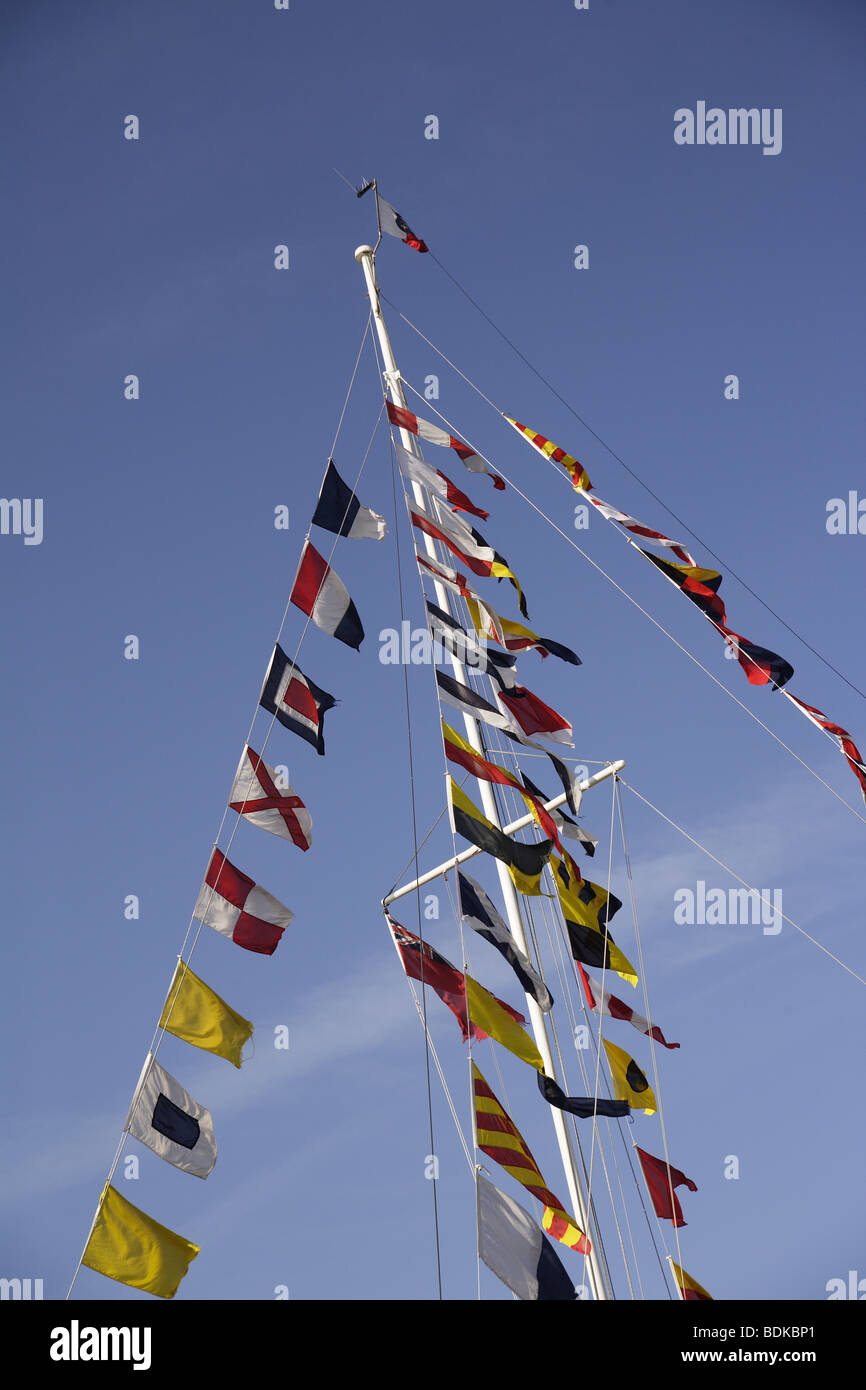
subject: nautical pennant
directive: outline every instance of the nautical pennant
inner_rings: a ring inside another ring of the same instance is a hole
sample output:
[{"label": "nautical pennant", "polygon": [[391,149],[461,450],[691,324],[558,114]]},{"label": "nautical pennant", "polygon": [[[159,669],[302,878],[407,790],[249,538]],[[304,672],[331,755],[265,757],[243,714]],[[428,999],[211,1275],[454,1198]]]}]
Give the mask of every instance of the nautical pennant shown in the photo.
[{"label": "nautical pennant", "polygon": [[508,578],[518,594],[518,605],[522,614],[527,617],[526,602],[519,581],[502,556],[491,548],[477,531],[452,512],[440,510],[435,519],[416,509],[413,504],[409,503],[409,511],[412,524],[420,531],[445,545],[464,564],[475,574],[483,577]]},{"label": "nautical pennant", "polygon": [[711,1295],[690,1275],[669,1257],[668,1257],[682,1301],[713,1301]]},{"label": "nautical pennant", "polygon": [[635,987],[638,981],[638,973],[612,940],[606,925],[606,918],[613,915],[621,903],[598,886],[583,880],[570,856],[564,860],[552,859],[553,877],[565,919],[572,954],[575,960],[594,967],[613,970]]},{"label": "nautical pennant", "polygon": [[436,425],[418,417],[412,411],[388,401],[386,405],[389,420],[392,425],[414,434],[427,442],[453,449],[469,471],[489,474],[497,490],[505,490],[504,480],[497,474],[491,473],[485,461],[464,443]]},{"label": "nautical pennant", "polygon": [[[494,630],[488,634],[512,653],[534,647],[544,659],[551,654],[572,665],[582,665],[581,659],[570,649],[548,637],[541,637],[522,625],[495,614]],[[477,597],[473,595],[464,595],[467,599],[467,603],[473,624],[477,632],[481,633],[482,629],[476,609]]]},{"label": "nautical pennant", "polygon": [[516,684],[515,667],[517,659],[511,654],[492,650],[484,640],[480,642],[447,613],[430,600],[426,600],[429,627],[433,637],[465,666],[488,675],[503,689],[512,690]]},{"label": "nautical pennant", "polygon": [[761,646],[751,643],[721,623],[715,623],[717,627],[734,653],[750,684],[757,685],[769,684],[773,690],[781,689],[788,681],[794,673],[794,668],[781,656]]},{"label": "nautical pennant", "polygon": [[290,597],[291,602],[309,616],[320,629],[355,649],[359,649],[364,636],[364,630],[357,611],[342,581],[310,542],[306,540],[297,574]]},{"label": "nautical pennant", "polygon": [[726,615],[724,603],[716,594],[722,580],[721,573],[692,565],[677,565],[638,547],[641,553],[689,598],[711,621],[725,625]]},{"label": "nautical pennant", "polygon": [[507,1171],[523,1186],[544,1204],[543,1228],[550,1236],[580,1253],[591,1254],[591,1246],[573,1218],[566,1212],[558,1198],[547,1189],[542,1174],[522,1136],[493,1093],[477,1066],[472,1063],[478,1147]]},{"label": "nautical pennant", "polygon": [[203,1179],[213,1170],[217,1156],[217,1149],[210,1112],[193,1099],[177,1081],[148,1052],[124,1128],[167,1162],[184,1171]]},{"label": "nautical pennant", "polygon": [[470,607],[474,607],[473,621],[476,631],[484,638],[490,637],[502,644],[501,631],[499,625],[501,621],[491,606],[484,601],[469,585],[466,577],[450,567],[433,561],[427,556],[420,553],[416,548],[415,555],[422,579],[431,576],[446,588],[465,598]]},{"label": "nautical pennant", "polygon": [[253,1024],[235,1011],[183,962],[179,960],[158,1026],[190,1044],[223,1057],[240,1070],[242,1049],[253,1033]]},{"label": "nautical pennant", "polygon": [[604,930],[611,919],[622,906],[621,901],[599,885],[583,879],[572,857],[566,853],[557,866],[556,873],[560,898],[572,918],[599,932]]},{"label": "nautical pennant", "polygon": [[535,735],[568,745],[573,747],[573,726],[526,687],[516,686],[510,690],[497,692],[495,697],[513,717],[525,735],[530,736]]},{"label": "nautical pennant", "polygon": [[506,924],[481,886],[462,869],[458,869],[457,875],[459,907],[463,920],[494,947],[510,965],[526,993],[532,997],[543,1012],[551,1012],[553,999],[547,987],[525,954],[518,948]]},{"label": "nautical pennant", "polygon": [[695,561],[683,546],[651,528],[645,526],[634,518],[605,502],[595,494],[591,495],[587,494],[589,502],[607,519],[616,522],[631,532],[660,546],[670,549],[685,566],[695,567]]},{"label": "nautical pennant", "polygon": [[519,735],[520,731],[512,718],[498,710],[469,687],[444,672],[436,670],[436,679],[440,699],[466,715],[507,732]]},{"label": "nautical pennant", "polygon": [[773,689],[781,689],[793,675],[794,668],[781,656],[763,647],[752,643],[727,627],[725,607],[717,593],[722,577],[720,573],[691,565],[676,565],[638,547],[643,555],[669,578],[710,620],[726,641],[751,684],[759,685],[770,684]]},{"label": "nautical pennant", "polygon": [[578,460],[544,437],[506,415],[504,419],[545,457],[559,463],[570,475],[575,489],[589,491],[592,487],[587,473]]},{"label": "nautical pennant", "polygon": [[459,1021],[464,1041],[470,1036],[479,1040],[491,1037],[537,1070],[543,1069],[543,1062],[532,1040],[518,1024],[526,1022],[523,1015],[493,995],[470,976],[461,972],[436,951],[386,914],[389,928],[407,975],[431,986]]},{"label": "nautical pennant", "polygon": [[522,797],[544,831],[562,852],[555,823],[541,801],[531,793],[517,777],[487,760],[464,740],[443,719],[442,728],[446,757],[476,777],[492,783],[511,787]]},{"label": "nautical pennant", "polygon": [[387,529],[384,519],[372,510],[361,505],[355,495],[339,474],[331,458],[328,465],[312,520],[313,524],[335,534],[349,538],[363,538],[384,539]]},{"label": "nautical pennant", "polygon": [[652,1038],[666,1048],[671,1050],[680,1048],[680,1043],[668,1043],[658,1025],[650,1025],[647,1020],[635,1012],[625,1003],[605,989],[593,977],[587,976],[578,962],[578,970],[582,979],[588,1003],[590,1009],[598,1009],[600,1016],[607,1016],[630,1023],[637,1031]]},{"label": "nautical pennant", "polygon": [[541,896],[540,877],[554,843],[551,839],[538,844],[527,844],[515,841],[486,819],[465,793],[449,778],[450,805],[454,830],[482,850],[491,854],[506,864],[515,887],[526,895]]},{"label": "nautical pennant", "polygon": [[107,1184],[101,1196],[99,1210],[82,1259],[84,1265],[116,1281],[163,1298],[172,1298],[201,1248],[159,1223],[129,1202],[111,1185]]},{"label": "nautical pennant", "polygon": [[274,715],[282,725],[312,744],[320,755],[324,755],[323,721],[325,713],[337,703],[334,697],[316,685],[285,653],[276,643],[259,701],[260,706]]},{"label": "nautical pennant", "polygon": [[[581,827],[559,808],[548,808],[560,831],[561,836],[577,840],[582,846],[587,856],[593,857],[599,842],[598,838]],[[582,797],[579,784],[566,766],[562,764],[574,790],[573,799],[576,805],[570,801],[571,808],[577,815]],[[524,773],[523,779],[526,786],[546,803],[552,800],[527,777]],[[555,763],[554,755],[547,753]],[[567,794],[570,787],[566,786]]]},{"label": "nautical pennant", "polygon": [[403,477],[425,487],[434,494],[445,499],[455,512],[466,512],[485,520],[489,519],[489,512],[476,507],[470,500],[441,470],[437,470],[428,463],[409,452],[399,444],[395,444],[399,468]]},{"label": "nautical pennant", "polygon": [[675,1227],[686,1225],[678,1199],[672,1188],[685,1184],[692,1193],[698,1190],[697,1185],[678,1169],[651,1155],[635,1145],[656,1215],[662,1218],[671,1219]]},{"label": "nautical pennant", "polygon": [[514,1201],[479,1174],[476,1178],[478,1209],[478,1255],[493,1273],[522,1301],[570,1301],[577,1298],[576,1290],[556,1252],[537,1223]]},{"label": "nautical pennant", "polygon": [[285,930],[295,915],[275,898],[227,860],[221,850],[214,848],[194,912],[196,918],[245,949],[261,954],[273,954]]},{"label": "nautical pennant", "polygon": [[582,1097],[567,1097],[556,1081],[543,1074],[539,1074],[537,1080],[542,1095],[549,1104],[563,1111],[574,1115],[579,1118],[590,1118],[595,1115],[613,1118],[627,1118],[631,1109],[626,1101],[602,1098]]},{"label": "nautical pennant", "polygon": [[786,690],[784,694],[813,724],[832,735],[860,785],[864,800],[866,800],[866,763],[848,732],[839,725],[834,723],[818,709],[805,703]]},{"label": "nautical pennant", "polygon": [[648,1115],[655,1113],[657,1108],[654,1094],[644,1074],[633,1059],[622,1049],[603,1038],[602,1041],[606,1051],[616,1093],[620,1099],[628,1102],[631,1107]]},{"label": "nautical pennant", "polygon": [[[577,815],[582,796],[579,780],[569,767],[549,749],[522,734],[508,734],[509,737],[525,746],[545,752],[562,784],[570,811]],[[588,836],[558,808],[548,812],[557,826],[563,833],[572,837],[592,842],[592,848],[586,850],[591,855],[598,842],[594,837]],[[524,786],[543,802],[551,800],[534,785],[526,775],[522,774]]]},{"label": "nautical pennant", "polygon": [[424,253],[428,251],[426,244],[414,234],[394,207],[384,200],[376,189],[381,230],[395,237],[417,251]]},{"label": "nautical pennant", "polygon": [[229,807],[251,823],[279,837],[290,839],[303,851],[309,849],[311,842],[312,817],[301,800],[291,787],[280,788],[278,774],[247,744],[241,756],[229,798]]}]

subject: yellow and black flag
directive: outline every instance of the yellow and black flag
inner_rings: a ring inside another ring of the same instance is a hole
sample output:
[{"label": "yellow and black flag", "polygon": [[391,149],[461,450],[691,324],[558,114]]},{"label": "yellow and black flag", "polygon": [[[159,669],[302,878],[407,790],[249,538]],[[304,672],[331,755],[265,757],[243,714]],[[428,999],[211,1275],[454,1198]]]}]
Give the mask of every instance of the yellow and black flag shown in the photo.
[{"label": "yellow and black flag", "polygon": [[455,831],[484,851],[491,854],[506,864],[513,882],[521,893],[536,896],[541,896],[540,878],[554,843],[549,839],[537,844],[526,844],[514,841],[484,817],[468,796],[457,786],[453,779],[449,779],[453,823]]},{"label": "yellow and black flag", "polygon": [[613,941],[607,929],[607,922],[621,906],[621,901],[596,884],[583,879],[570,855],[561,860],[554,856],[552,861],[553,875],[566,924],[573,958],[581,963],[614,971],[635,987],[639,978],[635,969]]},{"label": "yellow and black flag", "polygon": [[656,1113],[656,1099],[645,1076],[632,1058],[622,1049],[602,1038],[607,1055],[615,1090],[619,1099],[627,1102],[634,1110],[642,1110],[646,1115]]}]

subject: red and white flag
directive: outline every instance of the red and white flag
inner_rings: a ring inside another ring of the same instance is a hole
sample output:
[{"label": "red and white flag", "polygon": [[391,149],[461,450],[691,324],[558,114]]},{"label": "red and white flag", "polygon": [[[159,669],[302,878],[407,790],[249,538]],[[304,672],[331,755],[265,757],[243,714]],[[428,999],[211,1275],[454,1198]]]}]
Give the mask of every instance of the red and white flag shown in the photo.
[{"label": "red and white flag", "polygon": [[451,591],[459,595],[476,606],[479,622],[476,630],[482,635],[504,645],[504,639],[500,625],[501,621],[493,608],[477,595],[468,583],[466,577],[450,567],[434,561],[416,550],[416,560],[422,572],[422,578],[426,577],[425,572]]},{"label": "red and white flag", "polygon": [[385,201],[377,191],[376,196],[378,201],[380,224],[383,231],[399,239],[417,251],[424,253],[429,251],[427,245],[413,233],[408,225],[394,207]]},{"label": "red and white flag", "polygon": [[652,543],[670,549],[684,565],[696,567],[696,562],[683,546],[671,540],[658,531],[645,526],[633,517],[618,510],[595,495],[587,494],[588,500],[605,518],[621,525],[626,529]]},{"label": "red and white flag", "polygon": [[247,745],[242,753],[229,799],[229,807],[253,824],[280,837],[290,839],[304,852],[311,846],[312,818],[304,804],[291,787],[281,787],[277,773],[253,750]]},{"label": "red and white flag", "polygon": [[505,490],[505,484],[503,479],[490,471],[486,462],[467,445],[436,425],[418,417],[410,411],[389,401],[386,403],[389,420],[392,425],[414,434],[430,443],[453,449],[469,471],[489,474],[497,490]]},{"label": "red and white flag", "polygon": [[399,445],[395,445],[400,469],[403,477],[425,487],[451,504],[452,508],[455,512],[465,511],[486,521],[489,517],[489,513],[476,507],[466,495],[442,472]]},{"label": "red and white flag", "polygon": [[782,693],[815,725],[831,735],[857,778],[865,801],[866,799],[866,764],[859,750],[846,730],[832,721],[818,709],[807,704],[786,690]]},{"label": "red and white flag", "polygon": [[273,954],[285,929],[294,918],[294,914],[269,893],[262,889],[250,878],[227,860],[219,849],[214,849],[194,913],[196,918],[245,949],[262,954]]},{"label": "red and white flag", "polygon": [[364,637],[364,630],[357,611],[343,582],[308,540],[304,547],[298,571],[290,598],[293,603],[309,616],[320,629],[358,650]]},{"label": "red and white flag", "polygon": [[667,1043],[659,1027],[650,1024],[621,1000],[604,989],[596,980],[585,973],[579,962],[577,968],[581,976],[590,1009],[598,1008],[599,1014],[628,1022],[644,1035],[650,1036],[667,1049],[676,1049],[680,1047],[680,1043]]},{"label": "red and white flag", "polygon": [[570,723],[525,687],[515,685],[512,689],[496,691],[496,700],[508,711],[526,736],[537,735],[569,746],[573,745],[573,728]]}]

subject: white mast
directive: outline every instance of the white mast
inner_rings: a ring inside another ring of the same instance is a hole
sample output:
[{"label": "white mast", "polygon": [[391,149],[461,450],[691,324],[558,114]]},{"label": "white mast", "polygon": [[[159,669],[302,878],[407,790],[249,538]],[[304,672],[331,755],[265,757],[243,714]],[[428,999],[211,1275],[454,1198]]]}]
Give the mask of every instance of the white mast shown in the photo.
[{"label": "white mast", "polygon": [[[592,1252],[585,1262],[594,1299],[606,1299],[609,1295],[595,1231],[584,1196],[581,1179],[564,1113],[551,1106],[551,1114],[575,1216],[592,1244]],[[361,245],[354,254],[364,273],[372,313],[384,362],[387,388],[393,404],[406,408],[406,401],[399,372],[381,310],[375,272],[375,253],[372,247]],[[517,945],[527,956],[531,956],[518,896],[506,866],[497,859],[496,866],[510,930]],[[547,1033],[544,1015],[533,998],[527,994],[527,1004],[533,1034],[547,1075],[558,1080]],[[485,815],[497,827],[501,827],[492,785],[476,778]],[[477,722],[464,714],[467,740],[475,750],[484,755],[484,750]],[[435,587],[438,606],[454,615],[448,591],[437,580]],[[416,452],[414,434],[400,430],[403,446],[412,453]],[[419,508],[426,510],[424,495],[420,485],[412,482],[413,494]],[[425,534],[424,540],[428,555],[436,559],[434,540]],[[465,684],[464,667],[453,657],[456,678]]]}]

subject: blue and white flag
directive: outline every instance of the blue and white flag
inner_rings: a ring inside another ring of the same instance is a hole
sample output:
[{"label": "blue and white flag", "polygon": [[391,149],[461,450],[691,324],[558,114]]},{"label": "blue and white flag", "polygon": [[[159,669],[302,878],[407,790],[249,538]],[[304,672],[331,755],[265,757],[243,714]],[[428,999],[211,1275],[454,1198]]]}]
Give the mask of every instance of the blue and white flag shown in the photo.
[{"label": "blue and white flag", "polygon": [[360,504],[356,496],[339,474],[332,460],[329,461],[313,518],[314,524],[335,534],[350,538],[364,538],[383,539],[386,533],[386,524],[383,518],[369,508]]},{"label": "blue and white flag", "polygon": [[461,914],[466,923],[498,950],[511,966],[526,993],[534,998],[542,1012],[549,1012],[553,1006],[553,999],[544,982],[535,970],[526,955],[517,947],[506,924],[481,886],[462,870],[458,870],[458,891]]},{"label": "blue and white flag", "polygon": [[145,1061],[125,1127],[131,1135],[146,1145],[167,1162],[200,1178],[206,1178],[213,1169],[217,1156],[217,1149],[210,1112],[193,1099],[177,1081],[158,1064],[149,1051]]},{"label": "blue and white flag", "polygon": [[541,1228],[520,1205],[479,1174],[477,1178],[479,1253],[485,1264],[520,1299],[530,1301],[574,1301],[577,1297],[577,1292],[562,1262]]}]

